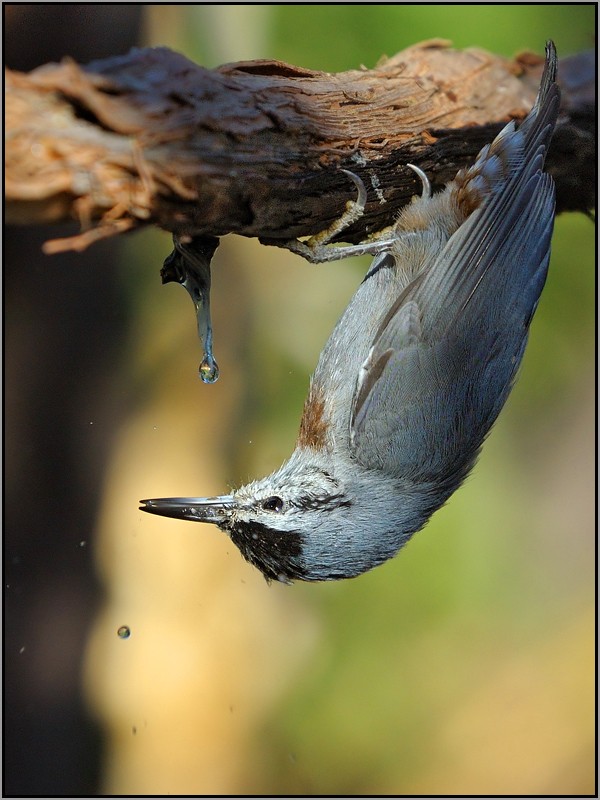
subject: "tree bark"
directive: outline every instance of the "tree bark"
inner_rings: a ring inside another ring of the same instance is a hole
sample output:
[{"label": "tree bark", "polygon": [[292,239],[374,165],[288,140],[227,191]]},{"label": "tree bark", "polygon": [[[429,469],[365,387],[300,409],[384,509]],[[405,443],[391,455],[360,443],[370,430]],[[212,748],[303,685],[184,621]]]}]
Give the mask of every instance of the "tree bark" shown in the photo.
[{"label": "tree bark", "polygon": [[[404,166],[407,162],[420,166],[428,175],[435,190],[451,180],[511,118],[522,119],[533,105],[544,59],[527,53],[511,61],[476,49],[457,51],[438,40],[414,45],[375,67],[334,74],[313,71],[274,61],[237,62],[208,71],[167,48],[132,50],[129,54],[80,66],[69,60],[41,67],[27,74],[6,70],[5,202],[8,222],[25,224],[79,219],[82,234],[46,244],[46,252],[84,248],[95,240],[151,223],[180,236],[219,236],[231,232],[275,243],[317,233],[338,218],[356,190],[341,168],[357,173],[369,190],[365,215],[342,235],[343,241],[356,242],[392,223],[401,207],[421,188],[419,178]],[[546,163],[557,185],[557,210],[591,210],[595,201],[595,54],[585,53],[560,62],[561,114]]]}]

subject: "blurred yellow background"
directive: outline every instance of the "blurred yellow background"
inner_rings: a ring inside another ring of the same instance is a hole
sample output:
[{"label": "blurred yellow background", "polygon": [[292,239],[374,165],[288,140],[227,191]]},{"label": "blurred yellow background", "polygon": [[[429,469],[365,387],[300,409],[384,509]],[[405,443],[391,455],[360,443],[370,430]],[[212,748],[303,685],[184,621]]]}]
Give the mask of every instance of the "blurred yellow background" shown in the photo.
[{"label": "blurred yellow background", "polygon": [[[196,377],[200,354],[192,304],[182,287],[160,284],[159,269],[171,246],[169,235],[151,230],[123,239],[117,273],[130,327],[114,370],[129,410],[116,429],[103,482],[93,554],[105,596],[87,640],[80,684],[88,706],[105,731],[100,791],[109,794],[586,794],[594,792],[594,231],[584,215],[566,214],[557,219],[549,278],[535,319],[519,380],[468,482],[394,560],[357,579],[327,584],[268,585],[216,528],[145,515],[136,509],[140,497],[218,494],[278,467],[292,450],[311,371],[330,332],[368,266],[368,258],[315,267],[288,253],[233,236],[223,239],[213,262],[212,312],[220,380],[211,387]],[[527,49],[543,54],[545,39],[553,37],[560,57],[593,47],[594,6],[560,4],[497,6],[358,5],[292,6],[148,6],[144,44],[170,46],[205,66],[253,58],[277,58],[309,68],[335,71],[367,66],[416,42],[436,36],[510,56]],[[128,640],[116,636],[121,624],[131,628]]]}]

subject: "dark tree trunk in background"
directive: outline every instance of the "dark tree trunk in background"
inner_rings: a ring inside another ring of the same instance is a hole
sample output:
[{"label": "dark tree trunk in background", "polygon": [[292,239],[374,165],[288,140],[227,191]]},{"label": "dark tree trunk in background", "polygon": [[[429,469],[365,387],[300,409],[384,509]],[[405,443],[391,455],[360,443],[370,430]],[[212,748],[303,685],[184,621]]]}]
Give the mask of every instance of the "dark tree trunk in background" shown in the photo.
[{"label": "dark tree trunk in background", "polygon": [[[123,409],[118,386],[114,386],[115,360],[125,333],[126,316],[120,304],[115,265],[118,241],[103,242],[82,260],[76,254],[42,255],[41,246],[52,228],[6,228],[4,252],[6,334],[5,363],[6,390],[5,591],[4,793],[14,795],[92,795],[101,790],[99,784],[102,749],[101,733],[86,711],[82,698],[81,667],[86,638],[101,596],[92,558],[92,538],[106,458]],[[143,5],[25,5],[5,7],[5,66],[25,71],[67,55],[83,62],[125,52],[137,43]],[[77,226],[62,227],[56,236],[75,232]]]}]

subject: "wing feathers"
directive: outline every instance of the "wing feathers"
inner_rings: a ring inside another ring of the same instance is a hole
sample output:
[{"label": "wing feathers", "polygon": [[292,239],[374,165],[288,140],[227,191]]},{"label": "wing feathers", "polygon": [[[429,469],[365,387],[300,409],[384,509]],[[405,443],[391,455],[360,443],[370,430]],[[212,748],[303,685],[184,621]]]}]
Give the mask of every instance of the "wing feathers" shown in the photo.
[{"label": "wing feathers", "polygon": [[419,481],[444,480],[455,485],[466,475],[485,436],[505,402],[524,350],[527,330],[546,277],[554,213],[554,184],[543,171],[546,152],[556,119],[560,94],[554,82],[556,54],[549,46],[546,67],[535,106],[518,130],[510,123],[448,193],[448,201],[461,203],[461,191],[468,202],[478,197],[477,206],[434,258],[403,291],[384,316],[360,372],[351,415],[351,438],[356,458],[365,465]]}]

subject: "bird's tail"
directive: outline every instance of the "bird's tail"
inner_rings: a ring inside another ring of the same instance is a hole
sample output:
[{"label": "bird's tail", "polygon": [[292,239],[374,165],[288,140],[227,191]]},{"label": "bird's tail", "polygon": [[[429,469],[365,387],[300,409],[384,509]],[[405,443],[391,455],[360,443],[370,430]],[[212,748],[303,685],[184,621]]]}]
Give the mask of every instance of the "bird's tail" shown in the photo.
[{"label": "bird's tail", "polygon": [[[538,162],[539,167],[543,166],[552,134],[557,118],[560,99],[560,91],[556,83],[557,61],[556,49],[553,42],[549,40],[546,45],[546,61],[537,97],[532,109],[519,127],[512,122],[505,126],[492,143],[486,146],[481,150],[475,163],[469,168],[459,172],[455,180],[456,199],[465,218],[467,217],[487,199],[501,190],[506,181],[523,169],[523,165]],[[539,150],[541,162],[532,155]]]}]

